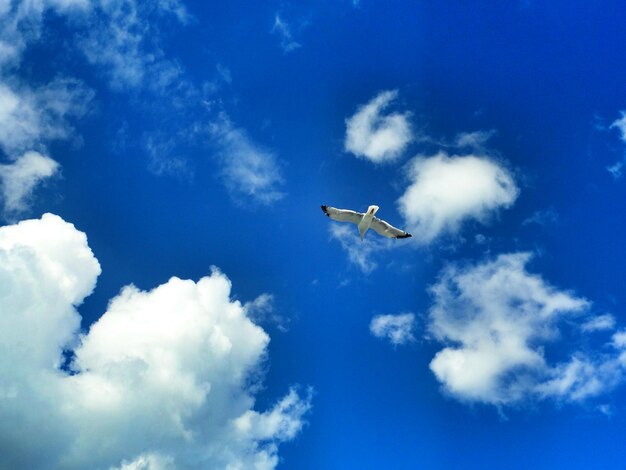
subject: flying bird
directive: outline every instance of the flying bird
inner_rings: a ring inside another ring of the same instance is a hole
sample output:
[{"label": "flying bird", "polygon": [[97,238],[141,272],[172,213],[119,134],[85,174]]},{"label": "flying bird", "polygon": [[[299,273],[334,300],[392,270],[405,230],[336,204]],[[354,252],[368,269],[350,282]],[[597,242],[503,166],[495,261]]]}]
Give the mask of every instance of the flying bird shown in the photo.
[{"label": "flying bird", "polygon": [[405,238],[412,237],[412,235],[391,225],[385,221],[375,217],[375,213],[378,211],[379,207],[375,205],[370,205],[366,213],[362,213],[350,210],[339,209],[323,205],[321,207],[324,213],[331,219],[342,222],[350,222],[356,224],[359,230],[361,240],[363,240],[366,232],[370,228],[379,234],[389,238]]}]

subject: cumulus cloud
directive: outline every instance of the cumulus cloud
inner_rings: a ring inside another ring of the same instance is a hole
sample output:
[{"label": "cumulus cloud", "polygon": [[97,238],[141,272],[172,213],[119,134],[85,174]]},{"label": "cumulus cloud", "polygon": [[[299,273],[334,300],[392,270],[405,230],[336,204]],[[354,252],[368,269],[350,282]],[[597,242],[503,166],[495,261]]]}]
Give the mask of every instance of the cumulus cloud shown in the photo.
[{"label": "cumulus cloud", "polygon": [[221,176],[226,187],[235,200],[243,203],[251,201],[265,205],[270,205],[285,197],[285,193],[281,189],[283,182],[282,172],[278,164],[274,153],[261,147],[250,139],[244,130],[235,126],[223,113],[219,118],[212,122],[209,129],[217,148],[217,156],[221,165]]},{"label": "cumulus cloud", "polygon": [[410,313],[393,315],[391,314],[384,315],[380,315],[373,317],[370,323],[370,331],[375,337],[387,339],[394,345],[402,345],[415,340],[413,333],[415,318],[414,314]]},{"label": "cumulus cloud", "polygon": [[510,207],[516,199],[519,191],[509,171],[498,163],[486,157],[472,155],[462,156],[449,156],[443,152],[431,157],[417,157],[408,163],[406,173],[410,184],[398,201],[399,209],[408,226],[407,230],[413,234],[414,239],[421,243],[429,243],[441,234],[457,232],[465,220],[472,219],[485,222],[496,209]]},{"label": "cumulus cloud", "polygon": [[301,430],[311,402],[311,391],[292,389],[268,411],[254,410],[254,392],[259,386],[259,368],[267,354],[268,335],[248,318],[241,303],[230,298],[231,283],[218,269],[196,282],[175,278],[147,292],[128,285],[110,303],[107,310],[85,335],[79,335],[81,318],[76,308],[94,288],[101,268],[88,246],[86,236],[56,215],[46,214],[40,219],[0,228],[0,458],[0,468],[121,468],[126,469],[191,468],[274,468],[278,461],[278,445],[295,437]]},{"label": "cumulus cloud", "polygon": [[[557,400],[578,401],[607,392],[623,380],[625,363],[619,359],[626,347],[615,334],[609,346],[610,353],[591,355],[575,349],[569,344],[561,344],[569,359],[562,362],[552,363],[546,356],[545,347],[559,342],[560,334],[559,324],[564,318],[574,322],[579,313],[589,309],[590,303],[584,299],[549,285],[541,276],[530,274],[525,267],[530,258],[529,253],[499,255],[496,259],[473,266],[451,265],[444,270],[438,282],[430,288],[434,301],[429,313],[429,329],[434,338],[444,343],[446,347],[437,353],[429,366],[447,393],[463,401],[505,405],[528,399],[552,398]],[[601,315],[597,321],[603,322]]]},{"label": "cumulus cloud", "polygon": [[290,25],[276,13],[273,27],[271,32],[277,34],[280,38],[280,43],[281,47],[285,53],[287,53],[301,47],[301,44],[294,40],[292,34]]},{"label": "cumulus cloud", "polygon": [[394,102],[399,94],[397,90],[383,91],[366,104],[360,107],[354,115],[346,120],[345,151],[352,153],[358,157],[365,158],[375,163],[382,163],[397,160],[413,138],[409,119],[410,113],[383,113]]},{"label": "cumulus cloud", "polygon": [[33,192],[38,185],[55,174],[58,170],[59,164],[52,159],[36,152],[27,152],[18,158],[12,163],[4,165],[0,163],[0,186],[2,193],[5,214],[11,215],[21,213],[27,209],[29,200]]}]

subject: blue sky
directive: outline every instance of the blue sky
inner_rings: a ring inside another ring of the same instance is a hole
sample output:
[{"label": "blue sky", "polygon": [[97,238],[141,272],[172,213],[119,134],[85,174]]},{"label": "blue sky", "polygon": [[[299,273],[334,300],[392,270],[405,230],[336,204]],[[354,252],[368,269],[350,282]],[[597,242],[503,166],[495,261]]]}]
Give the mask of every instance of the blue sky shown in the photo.
[{"label": "blue sky", "polygon": [[[623,468],[625,460],[626,302],[626,221],[626,64],[622,49],[626,11],[620,2],[402,2],[398,1],[228,2],[44,0],[0,3],[0,437],[0,468],[194,469],[199,468]],[[376,203],[379,217],[414,234],[409,240],[387,240],[370,231],[361,243],[356,227],[326,219],[320,204],[362,211]]]}]

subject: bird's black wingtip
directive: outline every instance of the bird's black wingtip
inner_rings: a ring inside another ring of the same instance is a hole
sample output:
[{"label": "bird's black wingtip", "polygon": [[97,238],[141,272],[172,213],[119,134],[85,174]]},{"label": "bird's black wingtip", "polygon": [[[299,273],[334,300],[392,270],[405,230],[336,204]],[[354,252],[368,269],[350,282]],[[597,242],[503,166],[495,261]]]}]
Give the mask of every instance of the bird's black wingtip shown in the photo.
[{"label": "bird's black wingtip", "polygon": [[324,205],[321,205],[321,208],[325,215],[328,216],[329,216],[329,213],[327,209],[328,206]]},{"label": "bird's black wingtip", "polygon": [[409,233],[405,232],[405,233],[396,237],[397,238],[409,238],[413,236]]}]

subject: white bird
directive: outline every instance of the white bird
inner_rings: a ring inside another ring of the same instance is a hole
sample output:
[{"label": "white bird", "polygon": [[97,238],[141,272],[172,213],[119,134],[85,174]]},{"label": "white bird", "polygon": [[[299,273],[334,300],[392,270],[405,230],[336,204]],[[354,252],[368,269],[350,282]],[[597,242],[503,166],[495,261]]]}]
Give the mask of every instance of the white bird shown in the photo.
[{"label": "white bird", "polygon": [[350,210],[339,209],[323,205],[321,207],[324,213],[331,219],[342,222],[350,222],[356,224],[359,230],[361,240],[363,240],[366,232],[371,228],[379,234],[391,238],[405,238],[412,237],[412,235],[391,225],[385,221],[375,217],[375,213],[378,211],[379,207],[375,205],[370,205],[366,213],[362,213]]}]

